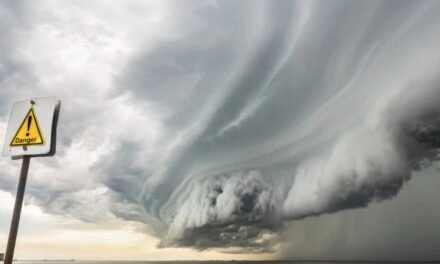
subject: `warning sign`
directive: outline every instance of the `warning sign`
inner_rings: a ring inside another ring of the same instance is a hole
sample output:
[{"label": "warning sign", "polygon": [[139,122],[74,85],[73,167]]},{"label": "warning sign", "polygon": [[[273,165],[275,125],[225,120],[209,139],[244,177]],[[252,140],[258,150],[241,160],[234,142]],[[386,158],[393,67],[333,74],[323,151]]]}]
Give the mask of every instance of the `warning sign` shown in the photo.
[{"label": "warning sign", "polygon": [[15,146],[34,145],[44,145],[44,140],[42,135],[40,129],[33,107],[31,107],[17,131],[10,144],[11,147]]}]

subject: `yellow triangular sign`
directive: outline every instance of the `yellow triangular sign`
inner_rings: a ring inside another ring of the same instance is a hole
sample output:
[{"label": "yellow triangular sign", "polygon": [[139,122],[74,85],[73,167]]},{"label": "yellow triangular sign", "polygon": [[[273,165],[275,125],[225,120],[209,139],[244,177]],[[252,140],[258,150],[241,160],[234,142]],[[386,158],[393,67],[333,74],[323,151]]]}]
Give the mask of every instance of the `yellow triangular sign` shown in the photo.
[{"label": "yellow triangular sign", "polygon": [[38,122],[32,107],[31,107],[19,128],[16,133],[9,146],[15,146],[36,145],[44,145],[44,140],[40,130]]}]

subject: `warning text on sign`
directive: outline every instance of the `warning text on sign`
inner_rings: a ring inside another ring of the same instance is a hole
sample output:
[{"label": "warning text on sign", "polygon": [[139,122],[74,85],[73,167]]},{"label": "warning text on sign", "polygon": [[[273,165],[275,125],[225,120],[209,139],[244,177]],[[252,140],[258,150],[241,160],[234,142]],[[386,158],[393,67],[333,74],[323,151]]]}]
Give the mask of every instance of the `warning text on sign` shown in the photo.
[{"label": "warning text on sign", "polygon": [[34,138],[27,138],[23,139],[19,138],[15,138],[14,143],[14,145],[20,145],[18,144],[26,145],[30,144],[35,143],[37,142],[37,138],[36,137]]}]

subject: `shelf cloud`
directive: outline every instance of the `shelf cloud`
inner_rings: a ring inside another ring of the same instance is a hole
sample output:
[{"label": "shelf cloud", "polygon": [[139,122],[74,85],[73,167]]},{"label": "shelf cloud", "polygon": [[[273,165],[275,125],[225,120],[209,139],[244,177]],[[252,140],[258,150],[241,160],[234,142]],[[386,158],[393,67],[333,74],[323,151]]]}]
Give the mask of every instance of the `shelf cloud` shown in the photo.
[{"label": "shelf cloud", "polygon": [[[435,1],[378,1],[358,2],[338,1],[227,1],[157,2],[147,7],[136,1],[128,1],[126,8],[117,9],[115,4],[97,11],[94,4],[70,2],[48,18],[25,1],[21,5],[30,20],[39,23],[22,26],[23,33],[0,42],[0,80],[3,91],[10,91],[20,82],[38,79],[35,89],[47,93],[54,93],[64,100],[60,124],[60,150],[58,156],[46,164],[40,162],[39,168],[54,177],[49,188],[42,177],[30,183],[30,199],[48,212],[71,215],[84,221],[100,222],[111,216],[145,224],[145,232],[153,233],[161,239],[160,247],[220,248],[227,251],[270,252],[280,243],[279,234],[289,221],[350,209],[367,207],[372,203],[394,198],[416,170],[422,171],[438,159],[440,128],[440,51],[440,4]],[[0,188],[12,192],[11,172],[4,172]],[[16,6],[3,5],[1,11],[17,18],[21,15]],[[55,48],[56,54],[33,52],[44,44]],[[9,72],[21,74],[22,78],[6,82]],[[0,24],[0,32],[14,32],[7,28],[11,22]],[[30,47],[23,35],[35,39],[36,46]],[[51,55],[66,59],[65,64],[53,61]],[[14,52],[24,58],[18,63],[11,57]],[[26,86],[19,95],[30,95],[31,88]],[[61,49],[70,45],[75,47],[71,54]],[[97,212],[90,211],[93,204],[100,204]],[[66,19],[76,26],[65,26]],[[48,31],[53,39],[43,38]],[[4,121],[7,109],[1,109]],[[2,105],[10,102],[1,97]],[[55,171],[62,167],[62,176]],[[22,44],[9,45],[12,40]]]}]

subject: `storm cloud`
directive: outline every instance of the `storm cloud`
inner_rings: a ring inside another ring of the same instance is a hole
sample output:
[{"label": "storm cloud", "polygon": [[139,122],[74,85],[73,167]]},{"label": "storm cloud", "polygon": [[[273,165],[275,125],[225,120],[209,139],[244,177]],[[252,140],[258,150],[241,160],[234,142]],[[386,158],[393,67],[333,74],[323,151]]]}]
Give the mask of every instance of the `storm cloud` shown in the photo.
[{"label": "storm cloud", "polygon": [[[440,51],[440,4],[435,1],[221,1],[153,2],[149,5],[135,1],[117,2],[100,9],[100,2],[68,1],[64,4],[48,1],[38,8],[25,1],[18,6],[2,3],[1,31],[12,37],[0,41],[0,68],[2,123],[6,119],[7,105],[15,98],[43,93],[58,95],[64,103],[60,123],[60,151],[54,159],[37,161],[36,165],[44,175],[29,182],[29,200],[51,213],[67,214],[85,221],[102,222],[111,217],[145,223],[145,231],[160,237],[162,247],[220,248],[232,251],[266,252],[273,250],[280,242],[279,233],[289,221],[350,209],[366,207],[373,203],[394,198],[416,171],[423,171],[438,159],[440,124]],[[8,169],[2,172],[0,188],[13,193],[13,168],[3,163]],[[21,74],[36,87],[22,84]],[[22,54],[27,60],[18,60],[10,54]],[[23,21],[24,17],[31,22],[22,25],[13,21]],[[92,209],[98,203],[99,210]]]},{"label": "storm cloud", "polygon": [[[423,168],[438,157],[438,145],[434,139],[438,129],[438,106],[439,101],[437,62],[432,53],[427,57],[427,50],[435,50],[437,28],[433,3],[425,2],[421,6],[409,1],[406,5],[388,2],[359,3],[337,2],[294,2],[265,6],[265,13],[259,17],[265,22],[260,30],[266,32],[255,45],[255,51],[240,74],[232,74],[232,81],[226,85],[224,97],[209,106],[207,112],[173,149],[163,165],[145,183],[139,200],[147,214],[166,223],[167,229],[163,245],[207,247],[239,245],[254,247],[256,241],[264,241],[264,233],[277,230],[284,221],[365,206],[373,201],[389,199],[395,196],[414,170]],[[211,243],[197,243],[194,234],[199,234],[200,228],[209,228],[213,234]],[[232,229],[235,236],[228,235]]]}]

